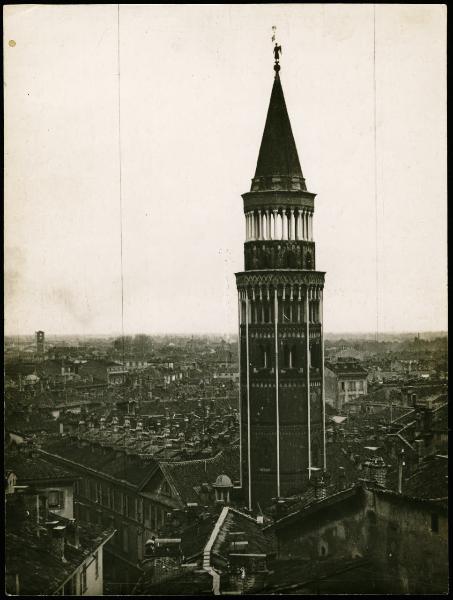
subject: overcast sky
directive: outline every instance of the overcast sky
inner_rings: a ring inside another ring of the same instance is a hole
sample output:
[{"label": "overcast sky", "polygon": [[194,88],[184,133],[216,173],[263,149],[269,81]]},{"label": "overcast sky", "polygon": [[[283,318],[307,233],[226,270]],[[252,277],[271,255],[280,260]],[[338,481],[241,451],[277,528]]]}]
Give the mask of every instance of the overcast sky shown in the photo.
[{"label": "overcast sky", "polygon": [[[120,5],[120,82],[124,332],[235,332],[237,328],[237,296],[234,273],[243,269],[244,220],[241,194],[249,190],[255,168],[273,81],[272,25],[283,48],[281,79],[307,188],[316,193],[314,226],[318,269],[326,272],[324,315],[326,331],[412,331],[439,330],[447,328],[446,163],[446,7],[442,5],[376,5],[376,82],[373,76],[373,5]],[[4,32],[6,137],[5,274],[5,333],[23,334],[42,329],[51,334],[121,332],[121,260],[117,5],[41,6],[6,6]],[[374,175],[374,88],[376,92],[377,194]]]}]

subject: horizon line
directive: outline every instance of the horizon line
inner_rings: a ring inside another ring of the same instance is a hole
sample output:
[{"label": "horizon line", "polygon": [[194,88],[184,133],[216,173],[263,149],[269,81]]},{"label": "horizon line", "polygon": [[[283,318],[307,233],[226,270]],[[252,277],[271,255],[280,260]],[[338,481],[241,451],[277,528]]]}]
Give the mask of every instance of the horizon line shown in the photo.
[{"label": "horizon line", "polygon": [[[45,335],[53,337],[67,337],[71,336],[80,337],[126,337],[139,335],[156,336],[177,336],[181,337],[200,336],[216,336],[221,337],[223,336],[238,335],[238,331],[194,332],[180,332],[176,331],[170,332],[145,332],[147,331],[119,332],[73,333],[49,333],[43,330]],[[377,335],[375,331],[363,330],[324,331],[324,336],[333,335],[370,335],[380,337],[382,336],[395,335],[449,334],[447,329],[422,330],[381,331]],[[4,334],[4,338],[24,337],[35,336],[37,330],[30,333],[12,333]]]}]

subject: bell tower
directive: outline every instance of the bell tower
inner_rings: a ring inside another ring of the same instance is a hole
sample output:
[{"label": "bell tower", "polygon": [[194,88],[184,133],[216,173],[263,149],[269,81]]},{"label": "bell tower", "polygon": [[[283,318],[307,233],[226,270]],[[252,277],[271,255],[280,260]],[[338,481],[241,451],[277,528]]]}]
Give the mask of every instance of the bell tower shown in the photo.
[{"label": "bell tower", "polygon": [[275,498],[305,491],[313,468],[326,469],[325,443],[324,356],[322,317],[324,273],[316,270],[313,219],[315,194],[308,191],[299,160],[284,97],[280,76],[279,54],[282,47],[275,45],[275,76],[254,178],[250,190],[242,196],[245,216],[244,271],[236,274],[239,316],[241,480],[245,500],[250,509],[266,506]]}]

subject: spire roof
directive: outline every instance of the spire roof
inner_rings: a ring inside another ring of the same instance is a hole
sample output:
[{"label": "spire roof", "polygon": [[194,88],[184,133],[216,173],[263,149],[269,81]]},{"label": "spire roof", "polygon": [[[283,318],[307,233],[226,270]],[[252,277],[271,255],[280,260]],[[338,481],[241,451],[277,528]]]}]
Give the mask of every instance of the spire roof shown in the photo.
[{"label": "spire roof", "polygon": [[303,189],[306,189],[289,118],[278,70],[276,70],[265,126],[259,153],[255,175],[255,179],[264,177],[279,176],[288,179],[295,177],[300,178],[303,183]]}]

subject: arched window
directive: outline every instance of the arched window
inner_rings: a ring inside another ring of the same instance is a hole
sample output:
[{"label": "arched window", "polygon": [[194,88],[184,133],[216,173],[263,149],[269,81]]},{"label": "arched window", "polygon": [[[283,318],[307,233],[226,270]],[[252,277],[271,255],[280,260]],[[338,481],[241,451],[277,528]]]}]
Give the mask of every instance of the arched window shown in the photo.
[{"label": "arched window", "polygon": [[292,345],[285,343],[283,349],[283,359],[284,367],[287,368],[294,368],[295,366],[295,345]]}]

